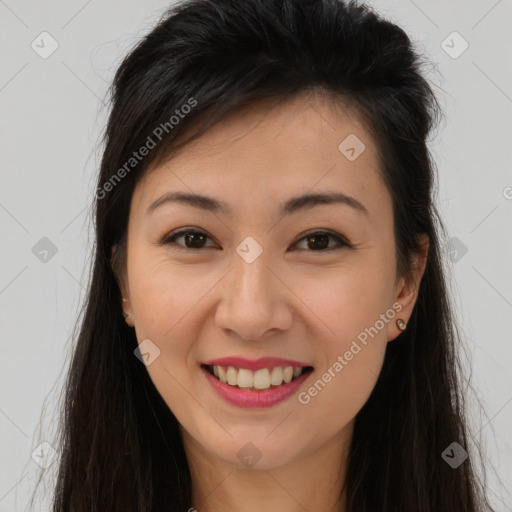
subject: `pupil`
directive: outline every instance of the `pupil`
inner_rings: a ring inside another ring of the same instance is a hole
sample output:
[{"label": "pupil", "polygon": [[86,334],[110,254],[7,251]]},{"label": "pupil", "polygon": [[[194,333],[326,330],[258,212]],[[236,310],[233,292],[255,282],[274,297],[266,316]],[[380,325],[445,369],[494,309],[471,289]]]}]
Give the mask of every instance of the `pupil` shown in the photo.
[{"label": "pupil", "polygon": [[[194,237],[201,237],[203,240],[200,241],[204,241],[204,235],[200,233],[192,232],[194,233],[191,233],[186,236],[186,240],[187,244],[190,242],[193,248],[194,247],[201,247],[201,242],[198,243],[194,243]],[[197,242],[197,238],[195,241]]]},{"label": "pupil", "polygon": [[315,235],[317,236],[312,236],[308,237],[308,242],[311,242],[310,243],[315,240],[319,240],[317,239],[322,238],[324,243],[315,243],[313,242],[312,245],[309,245],[310,248],[315,249],[323,249],[327,247],[328,245],[328,237],[325,235]]}]

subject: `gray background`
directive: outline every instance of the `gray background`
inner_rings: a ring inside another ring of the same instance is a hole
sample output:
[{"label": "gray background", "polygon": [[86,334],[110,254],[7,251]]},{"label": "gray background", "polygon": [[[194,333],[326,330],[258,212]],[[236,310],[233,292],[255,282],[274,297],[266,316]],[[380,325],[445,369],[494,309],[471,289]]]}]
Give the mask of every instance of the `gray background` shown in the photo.
[{"label": "gray background", "polygon": [[[54,408],[70,353],[72,328],[87,285],[92,234],[87,213],[94,196],[94,176],[100,157],[99,138],[107,113],[102,101],[118,60],[158,19],[168,1],[70,1],[0,0],[0,65],[1,153],[0,221],[1,233],[0,270],[0,324],[2,349],[0,361],[0,511],[22,511],[41,471],[36,461],[51,462],[52,450],[43,441],[51,442],[55,426]],[[369,2],[380,12],[403,27],[431,62],[425,68],[444,109],[445,119],[433,137],[432,148],[439,172],[438,204],[452,240],[447,250],[453,297],[472,366],[472,379],[486,411],[482,417],[476,404],[471,409],[474,431],[485,440],[485,450],[502,483],[501,487],[490,468],[488,488],[499,512],[512,504],[512,338],[512,186],[511,157],[512,79],[510,50],[512,46],[512,0],[455,1],[387,1]],[[39,35],[46,30],[59,46],[46,60],[39,55],[52,49],[50,37]],[[55,464],[42,472],[50,494]],[[43,495],[39,496],[35,510],[49,510]]]}]

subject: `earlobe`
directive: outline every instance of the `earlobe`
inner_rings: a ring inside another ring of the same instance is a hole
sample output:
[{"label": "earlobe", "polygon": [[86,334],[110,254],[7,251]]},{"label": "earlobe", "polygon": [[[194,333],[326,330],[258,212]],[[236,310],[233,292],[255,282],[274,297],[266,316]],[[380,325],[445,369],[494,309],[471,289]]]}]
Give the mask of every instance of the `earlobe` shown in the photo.
[{"label": "earlobe", "polygon": [[429,244],[429,240],[427,234],[420,234],[418,241],[421,250],[412,256],[411,267],[411,272],[407,278],[400,278],[395,301],[401,304],[402,308],[400,313],[400,317],[397,321],[395,332],[390,333],[391,337],[388,341],[394,340],[400,333],[404,331],[411,315],[418,296],[421,282],[426,268]]},{"label": "earlobe", "polygon": [[419,252],[412,254],[411,271],[407,280],[401,279],[403,285],[396,299],[406,308],[411,302],[415,303],[419,290],[421,281],[425,272],[428,254],[429,242],[428,236],[425,234],[418,235],[418,243],[420,247]]},{"label": "earlobe", "polygon": [[126,322],[130,327],[134,327],[130,312],[127,311],[130,310],[131,312],[130,302],[127,298],[123,297],[122,298],[122,308],[123,312],[122,314]]}]

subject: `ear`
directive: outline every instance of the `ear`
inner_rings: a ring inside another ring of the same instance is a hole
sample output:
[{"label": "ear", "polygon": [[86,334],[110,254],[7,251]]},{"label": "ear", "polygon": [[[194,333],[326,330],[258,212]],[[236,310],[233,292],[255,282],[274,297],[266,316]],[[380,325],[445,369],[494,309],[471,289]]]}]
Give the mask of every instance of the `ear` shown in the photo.
[{"label": "ear", "polygon": [[[414,254],[412,258],[411,276],[407,279],[401,277],[398,282],[395,295],[395,303],[399,303],[402,307],[396,318],[402,318],[407,324],[412,314],[418,295],[421,281],[426,267],[429,245],[429,240],[427,234],[421,234],[418,238],[418,242],[420,247],[419,252]],[[396,323],[392,323],[388,332],[389,338],[388,342],[394,340],[401,332],[396,325]]]},{"label": "ear", "polygon": [[120,289],[121,294],[124,298],[127,291],[124,277],[123,266],[121,260],[121,256],[119,252],[119,244],[112,245],[110,260],[110,264],[115,277]]},{"label": "ear", "polygon": [[111,267],[119,287],[122,299],[121,307],[123,312],[128,314],[125,320],[127,324],[133,327],[133,312],[130,300],[130,295],[129,288],[126,277],[125,266],[121,258],[119,246],[117,244],[112,247],[110,261]]}]

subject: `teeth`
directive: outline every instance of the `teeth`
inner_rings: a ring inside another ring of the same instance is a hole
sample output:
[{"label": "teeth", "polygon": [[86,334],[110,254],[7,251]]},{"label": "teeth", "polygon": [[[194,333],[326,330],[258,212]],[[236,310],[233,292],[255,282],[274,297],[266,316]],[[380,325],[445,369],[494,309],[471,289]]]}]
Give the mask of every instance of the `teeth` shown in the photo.
[{"label": "teeth", "polygon": [[237,383],[240,388],[249,388],[253,387],[253,383],[254,379],[253,373],[249,370],[245,369],[239,369],[238,374],[238,379]]},{"label": "teeth", "polygon": [[271,378],[271,384],[275,386],[281,385],[283,381],[283,372],[281,367],[274,367],[272,371]]},{"label": "teeth", "polygon": [[219,378],[223,383],[227,383],[227,379],[226,372],[222,366],[217,366],[219,375]]},{"label": "teeth", "polygon": [[266,389],[270,388],[270,375],[269,370],[265,368],[266,369],[262,369],[258,370],[254,373],[254,387],[257,389]]},{"label": "teeth", "polygon": [[293,377],[293,367],[286,367],[283,372],[283,379],[285,383],[290,383]]},{"label": "teeth", "polygon": [[303,371],[303,367],[291,367],[293,366],[266,368],[260,369],[254,372],[248,369],[242,368],[237,368],[230,366],[226,367],[215,365],[213,368],[213,374],[221,381],[231,386],[238,386],[239,388],[248,389],[265,390],[270,389],[271,386],[275,387],[290,382],[301,375]]},{"label": "teeth", "polygon": [[227,383],[232,386],[236,386],[238,383],[238,372],[235,368],[230,366],[227,370]]}]

